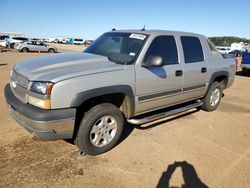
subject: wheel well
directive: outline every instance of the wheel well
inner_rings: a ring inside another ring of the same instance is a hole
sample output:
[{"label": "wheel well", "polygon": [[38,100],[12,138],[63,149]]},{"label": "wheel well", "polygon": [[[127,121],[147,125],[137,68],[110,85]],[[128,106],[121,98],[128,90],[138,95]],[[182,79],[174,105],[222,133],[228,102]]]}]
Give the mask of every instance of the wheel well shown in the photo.
[{"label": "wheel well", "polygon": [[226,75],[219,75],[221,76],[217,76],[214,80],[213,82],[215,82],[216,81],[221,83],[223,87],[223,89],[225,89],[228,81],[228,79]]},{"label": "wheel well", "polygon": [[83,102],[76,110],[83,114],[85,112],[92,108],[92,107],[102,103],[110,103],[116,106],[121,110],[125,117],[129,117],[131,113],[131,109],[129,109],[129,97],[127,96],[123,93],[115,93],[111,94],[108,94],[96,97],[94,97]]},{"label": "wheel well", "polygon": [[103,103],[110,103],[118,107],[125,117],[129,117],[131,114],[132,113],[128,103],[129,103],[129,97],[127,96],[123,93],[112,93],[114,94],[109,94],[91,98],[86,101],[84,101],[78,108],[77,106],[76,119],[74,131],[74,138],[77,133],[80,124],[85,112],[86,112],[96,105]]}]

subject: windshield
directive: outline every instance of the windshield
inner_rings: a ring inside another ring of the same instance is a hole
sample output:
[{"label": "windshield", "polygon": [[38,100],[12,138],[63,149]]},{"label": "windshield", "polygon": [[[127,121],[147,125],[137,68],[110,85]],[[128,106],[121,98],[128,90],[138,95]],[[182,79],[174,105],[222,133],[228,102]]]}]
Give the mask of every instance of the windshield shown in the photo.
[{"label": "windshield", "polygon": [[141,49],[147,36],[147,35],[142,34],[128,33],[121,33],[109,32],[111,33],[106,33],[101,36],[87,48],[84,52],[100,55],[108,57],[111,61],[124,64],[133,63],[133,62],[137,56]]}]

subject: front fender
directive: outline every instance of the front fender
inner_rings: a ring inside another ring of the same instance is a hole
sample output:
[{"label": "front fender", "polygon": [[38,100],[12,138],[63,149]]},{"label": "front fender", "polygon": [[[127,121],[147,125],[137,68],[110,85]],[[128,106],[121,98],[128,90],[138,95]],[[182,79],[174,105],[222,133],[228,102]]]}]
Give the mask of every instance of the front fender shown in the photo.
[{"label": "front fender", "polygon": [[129,117],[133,115],[134,115],[135,108],[134,93],[131,87],[127,85],[117,85],[113,86],[110,86],[93,89],[84,91],[76,94],[71,103],[71,107],[74,108],[76,108],[80,106],[86,101],[92,98],[99,97],[110,94],[114,94],[121,93],[125,95],[126,96],[128,111],[129,114],[128,115]]}]

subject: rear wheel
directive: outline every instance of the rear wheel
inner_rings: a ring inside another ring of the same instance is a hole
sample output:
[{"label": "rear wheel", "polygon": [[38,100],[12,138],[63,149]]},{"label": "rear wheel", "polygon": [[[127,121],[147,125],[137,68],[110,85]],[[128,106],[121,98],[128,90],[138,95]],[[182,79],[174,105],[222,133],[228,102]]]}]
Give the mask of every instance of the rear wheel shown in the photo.
[{"label": "rear wheel", "polygon": [[50,53],[55,53],[55,50],[51,48],[47,51]]},{"label": "rear wheel", "polygon": [[221,83],[220,83],[216,81],[216,82],[213,83],[210,88],[206,96],[203,100],[203,106],[202,104],[201,109],[205,110],[206,111],[214,111],[218,106],[221,100],[222,96],[223,87],[222,87]]},{"label": "rear wheel", "polygon": [[28,52],[29,51],[28,48],[22,48],[21,52]]},{"label": "rear wheel", "polygon": [[114,105],[109,103],[103,103],[93,107],[87,112],[85,114],[80,124],[78,132],[76,136],[75,143],[80,149],[83,152],[90,155],[97,155],[105,152],[111,149],[115,146],[119,139],[121,135],[123,129],[124,119],[122,112]]}]

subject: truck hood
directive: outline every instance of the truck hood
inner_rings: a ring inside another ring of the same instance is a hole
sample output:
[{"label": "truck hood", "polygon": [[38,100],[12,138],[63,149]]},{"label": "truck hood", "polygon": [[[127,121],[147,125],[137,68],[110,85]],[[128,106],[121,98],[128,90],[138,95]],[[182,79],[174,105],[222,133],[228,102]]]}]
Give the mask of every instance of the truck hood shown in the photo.
[{"label": "truck hood", "polygon": [[124,65],[116,64],[113,62],[109,61],[107,57],[86,53],[79,52],[75,53],[68,53],[52,55],[44,57],[36,58],[16,63],[14,70],[27,78],[31,81],[50,81],[55,83],[59,81],[75,77],[104,72],[115,71],[124,69]]}]

